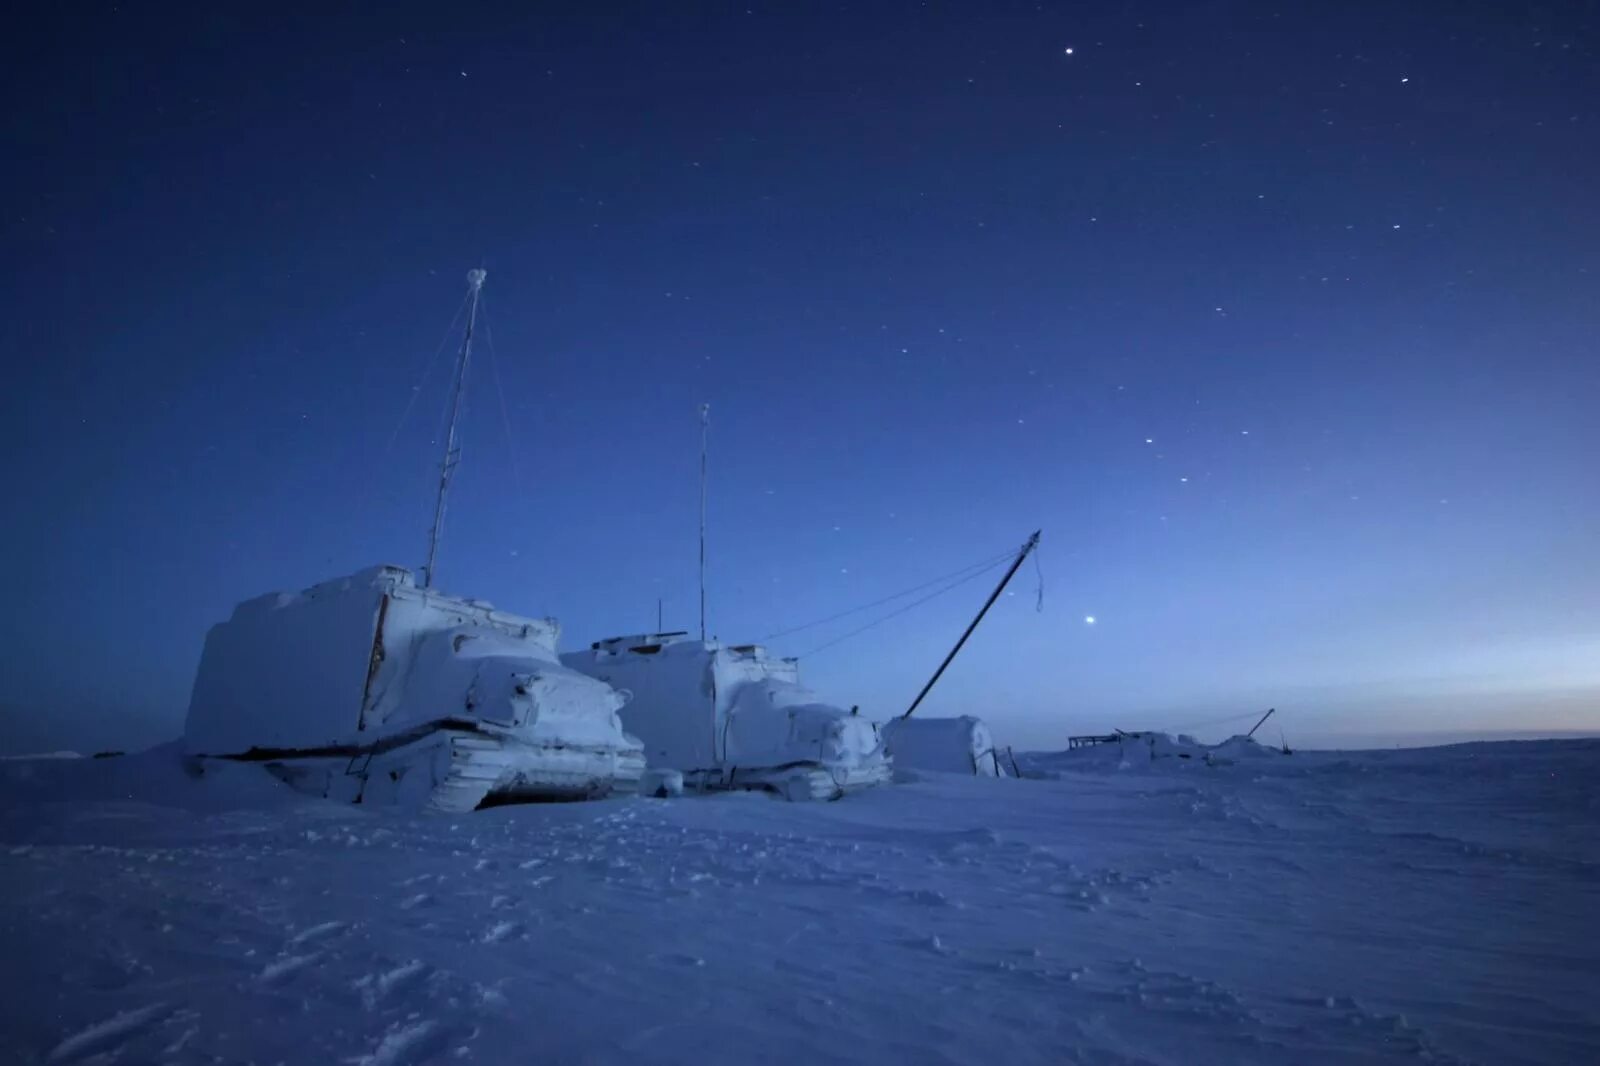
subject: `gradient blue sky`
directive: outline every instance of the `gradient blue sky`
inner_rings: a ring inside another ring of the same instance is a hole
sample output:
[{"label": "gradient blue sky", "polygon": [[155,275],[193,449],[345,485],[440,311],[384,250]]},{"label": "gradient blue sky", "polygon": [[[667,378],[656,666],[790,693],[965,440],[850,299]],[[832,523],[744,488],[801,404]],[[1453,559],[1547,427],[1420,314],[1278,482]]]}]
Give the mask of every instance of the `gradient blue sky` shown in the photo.
[{"label": "gradient blue sky", "polygon": [[[1002,551],[1042,526],[1043,610],[1030,563],[929,701],[928,713],[984,713],[1004,741],[1035,748],[1108,726],[1179,728],[1278,705],[1292,742],[1331,743],[1489,730],[1600,729],[1600,109],[1597,5],[1294,5],[768,4],[618,7],[392,5],[376,14],[230,14],[216,6],[37,10],[6,45],[3,310],[5,493],[0,749],[135,746],[177,733],[206,627],[240,599],[383,562],[422,561],[450,353],[423,371],[480,262],[494,350],[479,348],[439,577],[444,588],[562,620],[569,645],[653,626],[658,595],[669,626],[694,627],[698,403],[712,403],[712,631],[742,641],[868,601]],[[906,704],[986,593],[985,578],[802,662],[805,677],[837,700],[887,715]],[[773,642],[800,654],[874,615]]]}]

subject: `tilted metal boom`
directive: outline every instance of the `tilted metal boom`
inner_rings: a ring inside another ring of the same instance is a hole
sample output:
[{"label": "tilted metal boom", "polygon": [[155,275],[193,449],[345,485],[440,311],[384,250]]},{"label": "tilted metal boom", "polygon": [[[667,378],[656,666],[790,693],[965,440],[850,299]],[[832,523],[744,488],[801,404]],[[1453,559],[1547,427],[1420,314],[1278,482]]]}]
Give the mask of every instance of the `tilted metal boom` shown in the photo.
[{"label": "tilted metal boom", "polygon": [[1246,735],[1246,739],[1251,738],[1260,727],[1274,712],[1276,708],[1269,708],[1269,710],[1263,715]]},{"label": "tilted metal boom", "polygon": [[958,653],[1029,554],[1037,547],[1042,531],[1035,531],[1025,544],[985,603],[907,710],[901,717],[909,718],[939,679]]},{"label": "tilted metal boom", "polygon": [[486,272],[482,269],[475,269],[468,272],[470,305],[462,347],[459,356],[450,416],[441,466],[433,523],[430,529],[428,553],[422,584],[423,589],[431,588],[435,582],[436,557],[441,536],[450,479],[459,460],[459,448],[457,442],[457,430],[479,299]]}]

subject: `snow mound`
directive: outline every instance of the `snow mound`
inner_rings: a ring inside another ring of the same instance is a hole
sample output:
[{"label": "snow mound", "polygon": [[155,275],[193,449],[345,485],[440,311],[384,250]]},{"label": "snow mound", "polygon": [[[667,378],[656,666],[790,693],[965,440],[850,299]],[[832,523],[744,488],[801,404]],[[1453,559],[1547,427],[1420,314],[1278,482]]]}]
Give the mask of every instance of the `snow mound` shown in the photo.
[{"label": "snow mound", "polygon": [[886,746],[897,768],[987,776],[1006,776],[1000,764],[991,732],[983,721],[975,716],[964,715],[951,718],[897,718],[885,723],[882,729]]},{"label": "snow mound", "polygon": [[181,741],[173,741],[139,753],[96,759],[76,758],[16,760],[0,761],[0,802],[9,807],[19,802],[40,803],[121,802],[202,812],[292,806],[309,802],[258,765],[209,760],[203,762],[184,755]]},{"label": "snow mound", "polygon": [[1277,757],[1283,754],[1279,749],[1272,748],[1243,735],[1236,735],[1208,750],[1213,758],[1268,758]]}]

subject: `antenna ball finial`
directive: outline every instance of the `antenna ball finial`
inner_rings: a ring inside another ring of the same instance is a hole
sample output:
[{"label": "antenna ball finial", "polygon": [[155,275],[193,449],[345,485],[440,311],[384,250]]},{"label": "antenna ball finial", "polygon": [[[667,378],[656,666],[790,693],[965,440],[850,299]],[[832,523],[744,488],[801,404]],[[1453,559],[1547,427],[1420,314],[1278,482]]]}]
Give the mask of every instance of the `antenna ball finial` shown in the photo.
[{"label": "antenna ball finial", "polygon": [[476,268],[469,271],[467,277],[470,286],[474,289],[480,289],[486,277],[486,271],[481,268]]}]

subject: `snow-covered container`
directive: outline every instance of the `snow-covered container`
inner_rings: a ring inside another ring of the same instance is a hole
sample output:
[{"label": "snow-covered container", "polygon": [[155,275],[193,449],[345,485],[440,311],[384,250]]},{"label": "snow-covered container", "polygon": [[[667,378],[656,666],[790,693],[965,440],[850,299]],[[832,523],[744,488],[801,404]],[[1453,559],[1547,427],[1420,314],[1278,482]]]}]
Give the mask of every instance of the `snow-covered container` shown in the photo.
[{"label": "snow-covered container", "polygon": [[557,654],[558,626],[554,620],[525,618],[416,585],[409,570],[380,565],[297,593],[270,594],[244,602],[208,633],[185,725],[184,746],[191,755],[260,760],[300,788],[358,802],[392,802],[462,811],[491,800],[586,798],[633,787],[644,767],[638,742],[626,735],[617,714],[624,698],[610,688],[561,665]]},{"label": "snow-covered container", "polygon": [[882,734],[896,766],[911,769],[995,777],[1008,776],[989,729],[982,719],[969,715],[947,718],[896,717],[882,726]]},{"label": "snow-covered container", "polygon": [[875,723],[826,702],[800,683],[794,659],[771,658],[759,645],[733,645],[690,639],[680,632],[612,638],[561,657],[566,666],[625,691],[629,699],[621,714],[626,730],[642,741],[650,767],[680,770],[690,788],[766,788],[792,798],[836,798],[846,792],[890,780],[889,763]]}]

